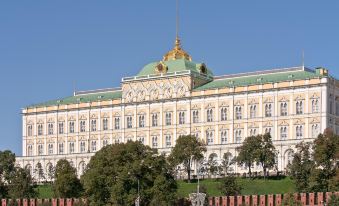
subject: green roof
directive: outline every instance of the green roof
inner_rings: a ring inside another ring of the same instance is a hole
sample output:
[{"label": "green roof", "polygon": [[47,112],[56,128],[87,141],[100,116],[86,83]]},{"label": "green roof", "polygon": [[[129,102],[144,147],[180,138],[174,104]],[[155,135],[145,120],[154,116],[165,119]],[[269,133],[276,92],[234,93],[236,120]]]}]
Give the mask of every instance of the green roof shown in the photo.
[{"label": "green roof", "polygon": [[79,103],[85,103],[99,101],[103,101],[107,100],[118,99],[122,97],[122,92],[120,91],[112,91],[108,92],[92,93],[72,96],[55,100],[48,101],[43,103],[31,105],[27,108],[40,107],[50,106],[63,105]]},{"label": "green roof", "polygon": [[204,90],[222,88],[228,87],[245,86],[260,84],[271,83],[275,83],[285,81],[300,80],[313,78],[322,77],[317,71],[313,71],[308,69],[303,70],[301,66],[300,68],[296,68],[288,70],[280,70],[283,72],[278,72],[273,70],[271,73],[269,71],[265,72],[261,72],[253,73],[253,75],[248,74],[240,75],[233,75],[217,78],[210,82],[194,89],[195,90]]},{"label": "green roof", "polygon": [[[168,70],[167,73],[172,73],[182,71],[186,71],[190,70],[195,72],[200,73],[200,67],[204,64],[200,63],[195,63],[195,62],[184,59],[178,59],[174,60],[164,61],[162,62],[167,66]],[[143,67],[143,69],[136,75],[139,76],[143,76],[156,74],[155,67],[160,63],[158,62],[152,62]],[[213,74],[207,67],[207,75],[209,76],[213,76]]]}]

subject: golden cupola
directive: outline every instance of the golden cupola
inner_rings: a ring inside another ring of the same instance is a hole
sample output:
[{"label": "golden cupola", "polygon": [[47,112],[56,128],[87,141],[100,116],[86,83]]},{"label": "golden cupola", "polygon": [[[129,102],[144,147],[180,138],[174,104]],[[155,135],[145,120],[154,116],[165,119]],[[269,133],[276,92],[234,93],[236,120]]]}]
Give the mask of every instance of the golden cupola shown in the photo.
[{"label": "golden cupola", "polygon": [[190,55],[185,51],[181,48],[181,43],[179,38],[177,35],[175,42],[175,47],[170,51],[163,56],[163,61],[175,60],[180,59],[185,59],[191,61],[192,59]]}]

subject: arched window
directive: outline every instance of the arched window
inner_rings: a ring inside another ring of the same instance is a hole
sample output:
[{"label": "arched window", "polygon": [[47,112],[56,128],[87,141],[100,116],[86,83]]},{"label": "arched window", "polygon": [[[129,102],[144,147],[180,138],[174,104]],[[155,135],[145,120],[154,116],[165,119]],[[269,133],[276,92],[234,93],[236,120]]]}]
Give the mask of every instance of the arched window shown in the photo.
[{"label": "arched window", "polygon": [[185,113],[186,112],[183,111],[179,112],[179,124],[185,124]]},{"label": "arched window", "polygon": [[286,140],[287,138],[287,128],[288,127],[284,126],[280,128],[280,139],[282,140]]},{"label": "arched window", "polygon": [[27,148],[27,156],[33,156],[33,146],[32,145],[28,145]]},{"label": "arched window", "polygon": [[145,142],[145,138],[143,136],[139,136],[138,139],[138,141],[142,143],[143,145]]},{"label": "arched window", "polygon": [[139,127],[145,127],[145,116],[143,115],[139,115]]},{"label": "arched window", "polygon": [[250,136],[254,136],[258,133],[257,132],[256,128],[251,128],[250,131]]},{"label": "arched window", "polygon": [[91,119],[91,131],[96,131],[97,129],[96,130],[97,126],[97,122],[94,118],[92,121]]},{"label": "arched window", "polygon": [[166,147],[171,147],[172,143],[171,144],[172,140],[171,142],[171,136],[172,135],[168,134],[165,136],[166,140]]},{"label": "arched window", "polygon": [[221,110],[221,115],[220,113],[221,117],[221,121],[226,121],[227,119],[227,108],[226,107],[222,107]]},{"label": "arched window", "polygon": [[198,110],[194,110],[193,113],[193,123],[198,123],[199,121],[199,114]]},{"label": "arched window", "polygon": [[167,126],[171,125],[171,115],[172,117],[171,112],[166,112],[165,117],[165,123]]},{"label": "arched window", "polygon": [[212,122],[213,120],[213,109],[207,109],[207,122]]},{"label": "arched window", "polygon": [[266,133],[271,134],[272,134],[272,128],[271,127],[267,127],[266,129],[265,127],[265,134],[268,134]]},{"label": "arched window", "polygon": [[154,127],[158,126],[158,115],[159,114],[155,113],[153,114],[152,115],[152,126]]},{"label": "arched window", "polygon": [[64,143],[59,143],[59,154],[63,154],[64,152]]},{"label": "arched window", "polygon": [[271,117],[272,115],[272,104],[270,103],[268,104],[266,104],[265,107],[265,117]]},{"label": "arched window", "polygon": [[91,143],[91,152],[96,152],[97,148],[97,141],[96,140],[92,140]]},{"label": "arched window", "polygon": [[280,112],[281,116],[287,116],[288,112],[288,110],[287,103],[285,102],[281,102],[280,105]]},{"label": "arched window", "polygon": [[312,113],[316,113],[319,112],[319,100],[317,99],[313,99],[312,102]]},{"label": "arched window", "polygon": [[80,132],[85,132],[86,130],[86,123],[83,119],[81,122],[80,120]]},{"label": "arched window", "polygon": [[27,136],[32,136],[33,132],[33,126],[32,125],[28,125],[27,128]]},{"label": "arched window", "polygon": [[53,123],[49,123],[48,126],[48,135],[53,135],[54,131],[54,127]]},{"label": "arched window", "polygon": [[214,144],[214,134],[213,133],[215,132],[211,131],[206,131],[206,134],[207,144],[210,145]]},{"label": "arched window", "polygon": [[49,143],[51,144],[48,144],[48,154],[51,155],[54,153],[54,148],[53,144]]},{"label": "arched window", "polygon": [[108,120],[109,119],[105,118],[102,120],[103,124],[103,129],[104,131],[108,130]]},{"label": "arched window", "polygon": [[299,139],[303,137],[303,126],[302,125],[298,125],[297,127],[296,125],[296,138]]},{"label": "arched window", "polygon": [[227,138],[228,134],[227,130],[221,130],[221,134],[220,132],[221,136],[221,140],[220,138],[221,142],[220,140],[221,144],[226,144],[227,142]]},{"label": "arched window", "polygon": [[79,170],[79,175],[83,175],[86,169],[86,165],[85,162],[80,162],[79,164],[79,168],[78,172]]},{"label": "arched window", "polygon": [[[115,124],[114,122],[115,126],[114,128],[117,130],[120,129],[120,117],[115,117]],[[127,119],[127,124],[128,122],[128,117]],[[130,123],[131,123],[131,122],[130,121]]]},{"label": "arched window", "polygon": [[235,109],[235,115],[237,120],[240,119],[242,119],[242,107],[240,106],[236,106]]},{"label": "arched window", "polygon": [[317,136],[318,136],[320,132],[319,133],[320,128],[319,130],[319,124],[313,124],[312,127],[312,138],[317,138]]},{"label": "arched window", "polygon": [[127,119],[127,128],[132,128],[133,124],[132,123],[132,116],[128,116]]},{"label": "arched window", "polygon": [[44,153],[44,149],[43,144],[38,144],[38,155],[43,155]]},{"label": "arched window", "polygon": [[297,101],[296,104],[296,114],[303,114],[303,101]]},{"label": "arched window", "polygon": [[103,142],[103,147],[107,146],[108,144],[108,139],[104,139]]},{"label": "arched window", "polygon": [[58,125],[58,133],[60,134],[64,134],[64,122],[59,122]]},{"label": "arched window", "polygon": [[74,147],[75,149],[74,142],[69,142],[69,153],[71,153],[71,154],[75,152]]},{"label": "arched window", "polygon": [[82,153],[86,152],[86,142],[85,141],[81,141],[80,144],[80,152]]},{"label": "arched window", "polygon": [[43,135],[43,125],[42,124],[38,124],[38,135],[40,135],[38,136]]},{"label": "arched window", "polygon": [[75,131],[75,125],[74,121],[70,121],[72,122],[69,122],[69,133],[74,133]]},{"label": "arched window", "polygon": [[242,131],[240,130],[235,130],[235,143],[241,143],[242,139]]},{"label": "arched window", "polygon": [[251,105],[250,108],[250,118],[255,118],[256,116],[256,105]]},{"label": "arched window", "polygon": [[158,146],[158,137],[156,136],[152,136],[152,146],[153,148],[157,148]]}]

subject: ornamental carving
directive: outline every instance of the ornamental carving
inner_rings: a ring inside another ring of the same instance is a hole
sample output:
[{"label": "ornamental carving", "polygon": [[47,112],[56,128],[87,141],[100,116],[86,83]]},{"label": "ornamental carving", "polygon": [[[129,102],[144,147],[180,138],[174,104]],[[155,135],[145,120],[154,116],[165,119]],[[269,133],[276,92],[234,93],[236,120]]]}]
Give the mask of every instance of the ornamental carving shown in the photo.
[{"label": "ornamental carving", "polygon": [[155,67],[155,72],[159,74],[160,72],[160,74],[164,74],[167,73],[168,69],[167,65],[165,65],[161,60]]}]

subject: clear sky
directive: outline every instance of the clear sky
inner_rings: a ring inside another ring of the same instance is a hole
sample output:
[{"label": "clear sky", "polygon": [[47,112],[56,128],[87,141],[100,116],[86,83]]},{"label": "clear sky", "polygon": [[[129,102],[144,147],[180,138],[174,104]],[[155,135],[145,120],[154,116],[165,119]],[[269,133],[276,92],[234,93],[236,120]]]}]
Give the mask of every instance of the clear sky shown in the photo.
[{"label": "clear sky", "polygon": [[[115,87],[119,85],[121,78],[134,75],[147,63],[160,60],[165,53],[173,47],[175,35],[175,0],[105,0],[95,1],[91,0],[19,1],[0,1],[0,115],[0,150],[9,149],[21,156],[21,108],[31,104],[72,95],[74,83],[77,90],[82,90]],[[332,75],[339,77],[339,1],[335,0],[320,1],[316,0],[286,0],[282,1],[262,0],[258,1],[242,0],[233,1],[227,0],[180,0],[180,34],[184,49],[190,53],[195,61],[204,62],[217,75],[283,67],[298,66],[302,65],[302,51],[305,50],[305,65],[312,68],[320,66],[327,67]]]}]

